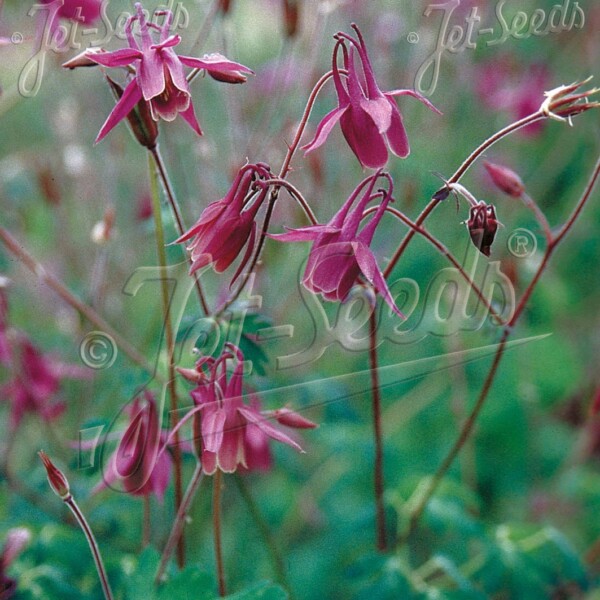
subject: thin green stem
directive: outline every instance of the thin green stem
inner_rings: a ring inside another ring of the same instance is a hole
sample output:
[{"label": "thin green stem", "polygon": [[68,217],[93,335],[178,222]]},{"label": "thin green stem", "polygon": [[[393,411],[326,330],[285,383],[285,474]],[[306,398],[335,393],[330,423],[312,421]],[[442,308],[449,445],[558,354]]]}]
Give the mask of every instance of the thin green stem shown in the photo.
[{"label": "thin green stem", "polygon": [[[186,226],[178,203],[163,160],[158,145],[149,150],[156,166],[161,180],[162,185],[173,214],[177,230],[180,236],[186,232]],[[205,315],[209,315],[210,311],[198,276],[195,272],[193,276],[198,297],[201,307]],[[190,258],[186,252],[187,259],[191,262]]]},{"label": "thin green stem", "polygon": [[[173,358],[175,345],[170,314],[170,298],[168,281],[166,277],[161,277],[161,291],[164,321],[164,328],[167,350],[168,380],[167,384],[170,401],[170,408],[174,427],[177,423],[177,414],[178,404],[177,399],[175,367]],[[157,172],[151,156],[149,159],[149,172],[151,193],[155,226],[156,247],[159,265],[162,271],[166,271],[167,265],[161,207],[158,189]],[[173,441],[173,457],[175,477],[175,511],[179,510],[182,500],[181,450],[179,444],[179,433],[176,432]],[[181,536],[178,545],[178,563],[181,568],[185,565],[185,555],[184,540]]]},{"label": "thin green stem", "polygon": [[180,538],[186,523],[192,503],[203,479],[203,473],[201,463],[197,462],[194,472],[186,490],[175,519],[168,539],[162,554],[160,563],[155,578],[155,583],[158,584],[162,581],[167,564]]},{"label": "thin green stem", "polygon": [[376,310],[374,306],[369,319],[370,333],[370,346],[369,351],[372,397],[373,425],[375,454],[374,459],[374,490],[376,513],[376,540],[377,548],[384,553],[387,549],[384,494],[383,453],[383,442],[381,416],[381,399],[379,381],[377,347],[377,327]]},{"label": "thin green stem", "polygon": [[291,599],[292,597],[292,592],[286,575],[284,562],[276,543],[267,523],[262,515],[258,506],[252,495],[244,477],[236,474],[234,478],[241,496],[246,504],[248,510],[262,537],[271,557],[271,561],[278,581],[287,591]]},{"label": "thin green stem", "polygon": [[113,600],[113,596],[103,562],[97,542],[93,533],[88,523],[73,497],[70,494],[64,501],[72,512],[81,528],[87,540],[91,550],[103,591],[106,600]]},{"label": "thin green stem", "polygon": [[221,535],[221,498],[222,476],[221,472],[218,468],[213,477],[213,504],[212,508],[213,516],[213,529],[215,556],[216,562],[218,586],[219,595],[222,597],[226,596],[226,587],[223,563]]}]

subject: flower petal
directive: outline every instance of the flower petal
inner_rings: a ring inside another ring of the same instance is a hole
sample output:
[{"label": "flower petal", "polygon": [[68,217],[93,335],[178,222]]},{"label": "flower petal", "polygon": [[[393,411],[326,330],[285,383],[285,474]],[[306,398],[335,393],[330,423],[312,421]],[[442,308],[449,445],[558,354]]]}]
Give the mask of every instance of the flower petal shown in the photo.
[{"label": "flower petal", "polygon": [[291,242],[314,241],[318,235],[325,233],[339,233],[339,228],[328,225],[317,225],[294,229],[290,229],[288,232],[280,234],[266,234],[271,238],[283,242]]},{"label": "flower petal", "polygon": [[305,151],[306,154],[321,146],[325,141],[333,128],[348,108],[348,106],[341,108],[337,108],[328,113],[321,121],[318,126],[314,139],[307,144],[300,148]]},{"label": "flower petal", "polygon": [[388,100],[392,106],[392,110],[391,125],[387,132],[386,137],[388,141],[390,149],[394,154],[401,158],[406,158],[410,152],[410,147],[406,131],[404,127],[401,114],[394,100],[388,97]]},{"label": "flower petal", "polygon": [[196,117],[194,109],[193,103],[190,99],[190,102],[188,108],[180,113],[183,118],[198,135],[203,135],[202,131]]},{"label": "flower petal", "polygon": [[223,441],[223,436],[226,414],[223,409],[216,409],[218,410],[208,411],[201,417],[203,443],[206,450],[210,452],[214,452],[218,453]]},{"label": "flower petal", "polygon": [[238,412],[248,421],[259,427],[265,434],[275,440],[286,444],[296,449],[301,452],[303,452],[302,448],[290,437],[273,426],[266,417],[258,413],[247,407],[243,408],[238,408]]},{"label": "flower petal", "polygon": [[129,113],[142,98],[142,93],[135,79],[128,84],[119,100],[109,115],[102,127],[95,141],[96,144],[103,139],[120,121],[126,117]]},{"label": "flower petal", "polygon": [[370,248],[360,241],[355,241],[351,243],[355,253],[357,262],[361,270],[367,281],[376,287],[377,291],[396,314],[402,318],[405,318],[396,306],[388,287],[385,279],[380,269]]},{"label": "flower petal", "polygon": [[429,100],[419,93],[413,90],[407,89],[398,89],[390,91],[384,93],[384,96],[402,96],[407,95],[415,98],[421,102],[431,110],[441,115],[443,113],[432,104]]},{"label": "flower petal", "polygon": [[229,71],[253,74],[253,70],[239,63],[229,60],[221,54],[215,53],[216,54],[205,55],[202,59],[186,56],[179,56],[180,61],[185,65],[194,68],[203,69],[209,71],[213,70],[218,71]]},{"label": "flower petal", "polygon": [[388,159],[388,153],[384,138],[369,115],[359,108],[352,107],[341,118],[340,123],[344,137],[355,154],[362,166],[372,168],[384,167]]},{"label": "flower petal", "polygon": [[111,52],[92,52],[86,53],[86,57],[96,63],[106,67],[122,67],[130,64],[135,60],[140,59],[144,56],[139,50],[131,48],[124,48]]}]

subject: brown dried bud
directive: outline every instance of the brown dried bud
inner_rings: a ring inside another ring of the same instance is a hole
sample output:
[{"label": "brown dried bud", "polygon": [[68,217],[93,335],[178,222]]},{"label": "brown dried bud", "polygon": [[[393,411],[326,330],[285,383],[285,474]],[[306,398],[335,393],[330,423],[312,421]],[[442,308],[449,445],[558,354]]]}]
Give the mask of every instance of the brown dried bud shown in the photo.
[{"label": "brown dried bud", "polygon": [[490,257],[491,246],[494,240],[498,226],[494,205],[488,205],[482,201],[478,205],[471,207],[469,220],[467,222],[467,227],[473,244],[486,256]]},{"label": "brown dried bud", "polygon": [[524,185],[519,175],[507,167],[500,165],[484,161],[484,165],[492,180],[499,189],[511,197],[518,198],[521,196],[525,189]]},{"label": "brown dried bud", "polygon": [[[143,146],[151,150],[155,148],[158,135],[158,124],[152,117],[149,103],[142,98],[129,113],[127,117],[130,127],[137,141]],[[105,76],[117,100],[120,99],[123,93],[123,88],[109,77]]]},{"label": "brown dried bud", "polygon": [[51,488],[62,500],[66,500],[70,498],[70,489],[69,484],[64,474],[55,466],[47,455],[43,451],[39,451],[38,454],[43,463],[46,470],[49,484]]},{"label": "brown dried bud", "polygon": [[293,37],[298,33],[299,15],[299,8],[300,0],[283,0],[283,13],[285,32],[288,37]]}]

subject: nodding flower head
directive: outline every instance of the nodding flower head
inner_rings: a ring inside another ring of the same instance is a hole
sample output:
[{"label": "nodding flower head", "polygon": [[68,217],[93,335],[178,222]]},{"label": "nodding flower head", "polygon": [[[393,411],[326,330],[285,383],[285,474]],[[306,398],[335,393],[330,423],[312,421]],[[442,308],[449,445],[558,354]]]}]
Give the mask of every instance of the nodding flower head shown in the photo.
[{"label": "nodding flower head", "polygon": [[[400,89],[387,92],[382,92],[377,84],[364,40],[357,26],[352,24],[357,38],[342,32],[337,33],[332,60],[333,77],[338,99],[338,107],[326,115],[318,126],[315,138],[302,148],[308,153],[322,145],[335,125],[339,121],[345,139],[363,167],[378,168],[384,166],[388,159],[388,150],[403,159],[409,155],[409,144],[402,118],[394,97],[408,95],[415,97],[433,111],[440,113],[428,100],[414,90]],[[338,58],[341,52],[345,74],[340,71]],[[360,68],[356,65],[357,58]]]},{"label": "nodding flower head", "polygon": [[230,266],[247,244],[247,249],[233,280],[240,274],[248,261],[253,250],[256,233],[255,217],[268,193],[268,186],[262,185],[263,181],[270,178],[269,166],[262,164],[250,164],[241,168],[225,197],[208,205],[192,228],[176,240],[176,244],[192,240],[188,246],[192,261],[191,272],[212,263],[216,272],[222,272]]},{"label": "nodding flower head", "polygon": [[[169,10],[155,12],[156,16],[165,16],[162,27],[147,21],[141,3],[135,3],[136,14],[129,18],[125,27],[129,47],[111,52],[90,51],[86,55],[89,60],[106,67],[121,67],[134,66],[135,75],[124,90],[121,97],[99,132],[96,142],[98,142],[142,100],[148,103],[152,118],[156,121],[160,120],[173,121],[179,113],[197,134],[202,135],[195,113],[188,82],[184,70],[184,66],[203,70],[221,80],[228,77],[238,80],[246,73],[253,73],[250,69],[238,63],[230,61],[220,54],[212,54],[199,58],[177,55],[174,49],[181,41],[180,36],[169,33],[173,18],[172,14]],[[141,39],[139,45],[133,33],[133,24],[138,21]],[[158,30],[158,43],[154,42],[150,29]]]},{"label": "nodding flower head", "polygon": [[[313,293],[322,295],[326,300],[343,301],[347,298],[352,287],[361,276],[376,289],[396,314],[403,316],[396,306],[370,246],[376,229],[389,203],[392,199],[393,185],[389,175],[379,171],[360,183],[333,218],[326,225],[314,225],[271,236],[275,239],[286,242],[305,241],[313,242],[303,279],[304,286]],[[366,205],[377,198],[381,201],[375,212],[366,225],[359,231]],[[388,180],[388,189],[373,190],[379,177]]]},{"label": "nodding flower head", "polygon": [[[206,357],[197,362],[195,370],[179,369],[180,373],[197,386],[190,392],[196,406],[188,415],[193,419],[194,441],[197,455],[206,474],[213,475],[217,469],[230,473],[241,467],[248,469],[267,469],[270,465],[270,454],[266,442],[270,438],[303,451],[296,441],[271,423],[273,419],[293,428],[311,428],[317,425],[287,408],[271,412],[261,411],[260,402],[256,395],[250,395],[250,404],[244,403],[243,388],[244,356],[240,349],[228,342],[219,358]],[[233,370],[228,374],[229,362],[234,362]]]},{"label": "nodding flower head", "polygon": [[471,207],[469,218],[466,224],[472,241],[476,248],[486,256],[489,257],[491,252],[491,246],[494,240],[498,227],[499,222],[497,220],[494,206],[481,201],[479,204]]}]

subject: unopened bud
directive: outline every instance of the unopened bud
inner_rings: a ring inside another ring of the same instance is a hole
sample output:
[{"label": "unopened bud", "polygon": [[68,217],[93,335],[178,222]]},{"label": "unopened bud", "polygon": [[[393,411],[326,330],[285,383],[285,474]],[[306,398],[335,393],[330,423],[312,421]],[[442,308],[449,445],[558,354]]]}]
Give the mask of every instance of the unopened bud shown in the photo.
[{"label": "unopened bud", "polygon": [[307,429],[317,428],[317,424],[305,418],[298,413],[287,408],[282,408],[274,411],[273,415],[277,421],[283,425],[294,428]]},{"label": "unopened bud", "polygon": [[39,451],[38,454],[43,463],[46,470],[49,484],[52,490],[63,500],[67,500],[70,496],[70,489],[69,484],[65,476],[52,462],[48,456],[43,451]]},{"label": "unopened bud", "polygon": [[471,207],[469,220],[467,222],[467,226],[472,242],[485,256],[490,257],[491,247],[494,240],[498,226],[494,205],[487,205],[482,200],[478,205]]},{"label": "unopened bud", "polygon": [[484,165],[492,180],[499,189],[511,197],[518,198],[521,196],[525,189],[524,185],[519,175],[507,167],[500,165],[484,161]]},{"label": "unopened bud", "polygon": [[219,0],[219,9],[220,9],[222,13],[227,14],[230,10],[232,2],[232,0]]},{"label": "unopened bud", "polygon": [[[155,148],[158,135],[158,124],[152,117],[149,103],[142,98],[128,114],[127,119],[134,136],[141,145],[151,150]],[[123,95],[123,88],[109,77],[105,76],[117,100]]]},{"label": "unopened bud", "polygon": [[62,64],[63,68],[73,69],[81,67],[95,67],[99,64],[89,57],[95,54],[103,53],[106,51],[101,48],[90,48],[85,51],[77,55],[71,59]]},{"label": "unopened bud", "polygon": [[284,26],[287,37],[293,37],[298,33],[299,15],[299,8],[300,0],[283,0],[283,10]]}]

